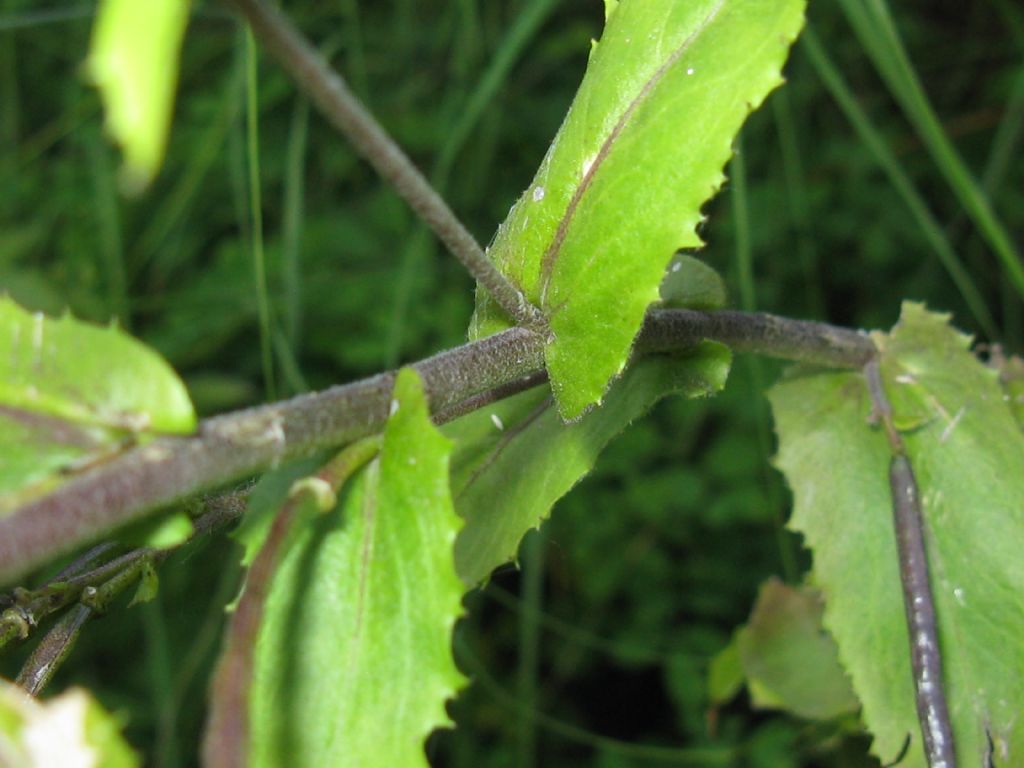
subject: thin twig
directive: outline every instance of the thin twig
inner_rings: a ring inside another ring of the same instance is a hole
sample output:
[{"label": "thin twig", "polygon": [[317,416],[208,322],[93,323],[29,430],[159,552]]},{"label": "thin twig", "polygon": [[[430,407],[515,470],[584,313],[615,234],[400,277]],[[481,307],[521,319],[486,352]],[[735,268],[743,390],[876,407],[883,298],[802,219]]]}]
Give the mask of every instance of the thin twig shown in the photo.
[{"label": "thin twig", "polygon": [[[74,602],[81,590],[81,586],[76,587],[75,581],[86,579],[114,553],[122,547],[115,542],[104,542],[91,548],[77,557],[37,589],[31,590],[17,588],[10,594],[0,595],[0,608],[4,609],[0,616],[0,650],[14,639],[26,639],[42,619]],[[95,582],[86,581],[85,585],[100,582],[98,578]]]},{"label": "thin twig", "polygon": [[38,695],[48,682],[70,652],[81,630],[93,613],[93,609],[83,604],[79,604],[62,616],[35,649],[23,666],[15,683],[32,696]]},{"label": "thin twig", "polygon": [[[153,511],[257,473],[285,461],[342,445],[378,432],[387,419],[395,374],[385,373],[361,381],[284,401],[205,420],[193,438],[162,438],[130,450],[71,479],[46,496],[30,502],[0,518],[0,583],[16,580],[35,567],[71,551]],[[791,320],[757,313],[663,310],[650,313],[635,346],[639,354],[684,350],[706,337],[741,350],[831,367],[860,368],[874,350],[869,338],[858,332],[823,324]],[[544,337],[525,329],[515,328],[423,360],[413,366],[422,377],[433,414],[442,413],[482,394],[544,371]]]},{"label": "thin twig", "polygon": [[916,708],[922,733],[925,754],[930,768],[956,768],[956,755],[949,712],[944,691],[938,630],[925,544],[921,501],[916,479],[902,440],[894,424],[892,409],[884,389],[878,360],[874,359],[865,366],[864,371],[876,418],[880,420],[886,433],[892,455],[889,474],[904,604],[911,650],[911,663],[914,679]]},{"label": "thin twig", "polygon": [[[59,584],[65,588],[65,601],[60,604],[46,605],[50,614],[78,598],[79,602],[62,616],[44,637],[24,664],[17,678],[17,684],[33,695],[38,695],[51,679],[73,648],[86,622],[95,615],[102,613],[120,593],[141,579],[146,570],[201,536],[209,534],[238,519],[244,510],[245,491],[231,493],[209,499],[205,504],[206,511],[195,521],[193,534],[188,541],[175,547],[159,550],[141,548],[125,554],[88,571],[79,570],[73,577]],[[105,544],[89,551],[95,561],[96,553]],[[47,586],[39,590],[45,594]],[[66,576],[69,569],[60,572]]]},{"label": "thin twig", "polygon": [[[128,586],[133,579],[125,580],[125,573],[137,575],[140,562],[148,558],[154,563],[158,563],[181,547],[215,531],[238,519],[244,511],[245,491],[238,491],[207,499],[202,502],[203,512],[194,520],[192,536],[180,546],[159,550],[139,548],[110,559],[104,559],[123,547],[119,544],[108,542],[93,547],[39,587],[32,589],[17,588],[11,596],[0,596],[7,608],[0,616],[0,649],[15,638],[26,639],[34,629],[48,617],[77,601],[87,602],[95,609],[100,601],[109,601],[114,585]],[[87,590],[92,590],[89,597],[85,594]]]},{"label": "thin twig", "polygon": [[343,133],[356,149],[411,207],[511,318],[524,327],[541,330],[547,325],[542,314],[490,261],[478,243],[412,162],[352,93],[343,79],[326,61],[283,14],[261,0],[224,0],[245,18],[254,34],[330,122]]},{"label": "thin twig", "polygon": [[103,542],[91,548],[77,557],[48,580],[44,586],[48,586],[60,582],[64,582],[76,578],[89,571],[108,559],[121,546],[116,542]]}]

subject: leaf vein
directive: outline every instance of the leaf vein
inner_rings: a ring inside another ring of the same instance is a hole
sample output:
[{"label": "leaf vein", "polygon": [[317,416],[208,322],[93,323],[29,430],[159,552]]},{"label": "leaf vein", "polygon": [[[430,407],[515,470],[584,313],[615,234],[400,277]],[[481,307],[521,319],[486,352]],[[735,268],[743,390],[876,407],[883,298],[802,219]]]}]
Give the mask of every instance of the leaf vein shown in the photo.
[{"label": "leaf vein", "polygon": [[541,266],[540,295],[540,303],[542,307],[547,307],[546,296],[553,271],[576,210],[580,202],[592,183],[596,174],[609,154],[618,137],[625,128],[634,113],[661,81],[666,73],[676,64],[699,36],[716,19],[726,0],[719,0],[697,27],[676,49],[667,60],[644,84],[639,92],[624,111],[601,146],[592,163],[586,169],[583,177],[576,189],[560,221],[554,236],[542,259]]}]

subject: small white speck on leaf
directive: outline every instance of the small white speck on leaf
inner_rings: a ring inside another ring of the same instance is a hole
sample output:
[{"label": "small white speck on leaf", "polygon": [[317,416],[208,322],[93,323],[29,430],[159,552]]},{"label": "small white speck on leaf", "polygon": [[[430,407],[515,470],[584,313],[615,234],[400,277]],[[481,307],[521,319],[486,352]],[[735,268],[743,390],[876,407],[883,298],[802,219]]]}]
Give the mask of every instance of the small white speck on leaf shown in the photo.
[{"label": "small white speck on leaf", "polygon": [[682,264],[679,262],[677,262],[673,264],[671,268],[671,272],[675,273],[679,271],[680,271]]},{"label": "small white speck on leaf", "polygon": [[495,413],[491,413],[490,418],[495,427],[500,431],[504,431],[504,426],[502,421],[499,416]]},{"label": "small white speck on leaf", "polygon": [[32,315],[33,322],[32,337],[33,361],[33,368],[38,369],[41,363],[43,348],[44,316],[41,312],[37,312]]},{"label": "small white speck on leaf", "polygon": [[538,202],[544,199],[545,195],[545,187],[538,185],[533,190],[532,195],[532,199],[534,202]]},{"label": "small white speck on leaf", "polygon": [[965,605],[965,590],[961,587],[957,587],[953,589],[953,593],[955,598],[960,605]]},{"label": "small white speck on leaf", "polygon": [[943,431],[939,440],[940,444],[945,443],[959,423],[965,412],[965,406],[962,406],[951,421]]},{"label": "small white speck on leaf", "polygon": [[595,156],[591,156],[585,159],[582,166],[582,176],[586,177],[589,173],[593,165],[596,158],[596,154]]},{"label": "small white speck on leaf", "polygon": [[400,407],[399,401],[397,399],[393,399],[390,404],[389,416],[394,416],[398,411]]},{"label": "small white speck on leaf", "polygon": [[695,73],[695,69],[693,67],[689,67],[688,69],[687,67],[686,74],[688,75],[692,75]]}]

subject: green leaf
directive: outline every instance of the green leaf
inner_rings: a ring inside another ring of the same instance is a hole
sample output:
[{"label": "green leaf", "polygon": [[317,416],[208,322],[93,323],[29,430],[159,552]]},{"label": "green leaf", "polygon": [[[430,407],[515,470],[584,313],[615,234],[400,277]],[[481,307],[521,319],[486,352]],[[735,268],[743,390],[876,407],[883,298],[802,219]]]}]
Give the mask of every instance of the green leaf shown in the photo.
[{"label": "green leaf", "polygon": [[[876,334],[887,391],[899,398],[900,387],[913,387],[914,401],[929,408],[928,417],[903,437],[920,486],[933,591],[938,618],[945,681],[960,763],[980,765],[991,733],[997,764],[1019,764],[1024,746],[1019,710],[1024,694],[1024,566],[1019,552],[1024,530],[1019,501],[1024,497],[1024,439],[994,372],[969,354],[969,339],[948,326],[946,317],[927,313],[920,305],[905,303],[901,320],[890,335]],[[897,755],[908,733],[913,735],[909,756],[900,764],[914,768],[925,766],[915,706],[888,483],[889,448],[883,435],[868,426],[870,403],[860,374],[817,372],[796,377],[777,386],[771,394],[780,439],[779,466],[786,474],[796,497],[791,527],[803,533],[814,552],[813,581],[826,598],[825,623],[839,645],[840,655],[863,705],[863,720],[874,735],[873,750],[883,762]]]},{"label": "green leaf", "polygon": [[157,572],[151,561],[147,561],[143,565],[139,578],[139,583],[129,605],[143,604],[151,601],[156,597],[159,592],[159,577]]},{"label": "green leaf", "polygon": [[186,511],[178,510],[160,516],[147,518],[128,526],[119,535],[120,541],[130,547],[141,547],[157,549],[169,549],[185,543],[194,534],[194,527],[190,516]]},{"label": "green leaf", "polygon": [[667,308],[685,308],[699,310],[715,310],[725,306],[727,298],[725,283],[717,271],[695,257],[680,253],[673,257],[660,285],[659,292],[663,305]]},{"label": "green leaf", "polygon": [[87,464],[90,458],[115,450],[119,438],[109,430],[95,427],[77,426],[60,419],[7,406],[0,403],[0,513],[13,509],[29,499],[46,493],[62,481],[64,471]]},{"label": "green leaf", "polygon": [[715,705],[720,705],[728,702],[739,692],[744,683],[745,675],[740,654],[737,634],[735,632],[728,645],[720,651],[712,658],[708,672],[708,696],[711,703]]},{"label": "green leaf", "polygon": [[[546,360],[561,417],[571,421],[602,399],[611,379],[621,373],[648,306],[658,299],[658,287],[669,261],[678,248],[696,248],[702,244],[695,230],[701,219],[701,207],[725,180],[721,170],[731,155],[731,143],[744,119],[782,79],[780,69],[803,22],[803,0],[650,0],[619,4],[611,13],[601,42],[594,47],[585,76],[572,107],[532,183],[501,226],[489,254],[497,265],[548,317],[552,336],[546,348]],[[508,326],[509,321],[482,290],[470,334],[479,338]]]},{"label": "green leaf", "polygon": [[196,418],[185,387],[170,367],[154,352],[115,327],[103,328],[80,322],[67,315],[57,319],[27,312],[7,297],[0,297],[0,512],[11,509],[31,497],[44,493],[62,480],[64,475],[112,456],[137,437],[158,433],[188,433],[195,428]]},{"label": "green leaf", "polygon": [[264,622],[256,649],[251,705],[251,766],[382,766],[427,766],[423,742],[433,728],[450,724],[444,704],[464,682],[451,656],[451,629],[458,615],[464,587],[456,575],[451,549],[461,522],[452,507],[448,483],[449,441],[433,427],[418,375],[408,368],[397,376],[392,416],[386,427],[379,456],[369,463],[344,490],[338,508],[300,530],[283,558],[266,605]]},{"label": "green leaf", "polygon": [[250,566],[258,553],[273,523],[275,515],[287,498],[294,483],[305,477],[312,476],[325,461],[325,456],[317,455],[292,462],[262,476],[250,492],[246,502],[246,511],[239,526],[230,534],[243,548],[241,563],[244,567]]},{"label": "green leaf", "polygon": [[189,14],[189,0],[149,0],[141,3],[134,0],[102,0],[97,13],[88,59],[85,66],[88,76],[100,90],[105,105],[107,130],[123,151],[122,187],[128,192],[139,192],[151,182],[161,165],[165,151],[178,75],[179,54]]},{"label": "green leaf", "polygon": [[26,695],[22,689],[0,679],[0,765],[24,768],[51,768],[55,766],[73,766],[77,768],[130,768],[141,764],[121,735],[119,723],[82,689],[72,689],[42,703]]},{"label": "green leaf", "polygon": [[839,663],[835,641],[822,627],[823,604],[819,595],[812,589],[790,587],[773,577],[762,585],[749,621],[736,635],[736,649],[755,707],[781,708],[807,719],[828,719],[857,712],[859,705],[848,678]]},{"label": "green leaf", "polygon": [[689,353],[673,357],[650,357],[637,361],[613,388],[605,404],[572,424],[564,424],[556,413],[549,393],[545,389],[526,392],[465,417],[446,427],[446,433],[457,441],[452,463],[452,487],[457,510],[467,521],[454,546],[458,573],[468,587],[477,586],[496,567],[512,559],[524,534],[544,519],[554,504],[590,471],[604,445],[665,395],[677,392],[688,397],[706,396],[724,387],[731,357],[726,347],[705,341]]},{"label": "green leaf", "polygon": [[184,385],[166,362],[139,342],[115,327],[103,328],[79,321],[67,315],[57,319],[24,310],[8,298],[0,297],[0,407],[57,417],[76,425],[122,429],[130,432],[187,433],[195,429],[195,415]]}]

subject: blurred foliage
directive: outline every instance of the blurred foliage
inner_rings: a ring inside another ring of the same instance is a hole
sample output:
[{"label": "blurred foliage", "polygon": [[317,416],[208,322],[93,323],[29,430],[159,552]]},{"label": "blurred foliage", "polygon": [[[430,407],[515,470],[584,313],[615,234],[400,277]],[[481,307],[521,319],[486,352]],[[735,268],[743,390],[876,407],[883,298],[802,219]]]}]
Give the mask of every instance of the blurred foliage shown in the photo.
[{"label": "blurred foliage", "polygon": [[[792,583],[809,561],[797,540],[780,530],[789,496],[769,464],[768,416],[755,381],[771,382],[778,368],[739,359],[726,392],[708,402],[665,401],[612,445],[589,478],[559,505],[552,519],[523,549],[524,572],[507,569],[467,601],[469,612],[456,637],[457,657],[479,681],[449,707],[461,728],[432,737],[428,748],[437,766],[643,766],[661,764],[756,766],[871,766],[849,723],[817,724],[752,710],[744,693],[721,710],[708,707],[708,663],[750,613],[760,582],[776,573]],[[43,8],[30,0],[0,0],[0,287],[27,307],[103,321],[113,318],[162,352],[183,375],[202,414],[252,404],[263,392],[247,187],[244,37],[216,3],[198,3],[186,37],[179,93],[165,166],[147,195],[128,201],[116,192],[117,155],[102,135],[98,95],[80,78],[95,4]],[[398,201],[316,116],[272,62],[259,64],[260,170],[276,366],[289,392],[353,379],[461,342],[472,308],[472,285],[456,262],[439,251]],[[511,66],[440,178],[449,201],[484,243],[532,177],[571,100],[604,12],[599,0],[388,0],[381,2],[295,0],[285,7],[332,59],[421,167],[431,171],[520,13],[539,14]],[[966,306],[873,154],[850,125],[798,43],[787,69],[788,81],[748,123],[743,136],[744,198],[758,309],[864,327],[890,327],[906,297],[952,312],[960,328],[977,331]],[[53,689],[81,683],[127,720],[129,739],[162,768],[192,765],[205,705],[205,679],[218,645],[223,606],[237,587],[238,546],[220,539],[175,556],[161,567],[161,590],[155,601],[92,623]],[[1011,0],[943,1],[899,4],[895,20],[940,121],[1010,232],[1024,231],[1024,163],[1020,159],[1024,57],[1024,14]],[[1021,304],[834,4],[814,3],[809,22],[865,113],[926,202],[984,297],[1010,351],[1018,351],[1024,326]],[[732,295],[739,295],[736,203],[729,189],[708,207],[702,258],[725,273]],[[12,675],[18,657],[0,659],[4,675]]]}]

